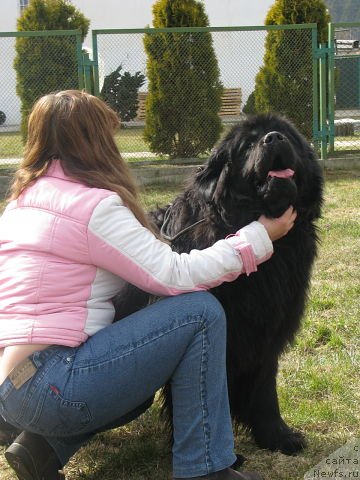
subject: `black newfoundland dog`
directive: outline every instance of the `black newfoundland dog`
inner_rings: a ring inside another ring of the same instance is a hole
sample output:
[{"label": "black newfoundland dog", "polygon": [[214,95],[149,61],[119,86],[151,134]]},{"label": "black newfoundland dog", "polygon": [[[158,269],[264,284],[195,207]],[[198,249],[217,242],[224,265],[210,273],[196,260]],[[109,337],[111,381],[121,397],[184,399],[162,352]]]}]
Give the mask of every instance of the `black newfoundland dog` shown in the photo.
[{"label": "black newfoundland dog", "polygon": [[[233,127],[213,152],[208,161],[200,168],[183,193],[176,197],[171,205],[151,213],[154,221],[177,252],[188,252],[192,249],[203,249],[256,219],[262,214],[271,217],[278,217],[292,204],[298,215],[293,229],[284,237],[274,243],[274,253],[271,259],[259,266],[257,272],[248,276],[242,275],[235,281],[215,288],[211,291],[221,302],[227,315],[228,332],[227,359],[229,393],[232,415],[235,425],[241,424],[249,427],[259,447],[291,454],[303,448],[305,444],[303,436],[286,425],[280,414],[276,386],[279,357],[298,330],[306,302],[312,266],[317,252],[317,234],[315,222],[320,217],[323,183],[322,172],[313,149],[302,135],[284,118],[270,114],[250,117]],[[118,315],[122,316],[145,304],[147,296],[130,286],[128,297],[117,298]],[[169,391],[165,387],[165,405],[171,408]]]}]

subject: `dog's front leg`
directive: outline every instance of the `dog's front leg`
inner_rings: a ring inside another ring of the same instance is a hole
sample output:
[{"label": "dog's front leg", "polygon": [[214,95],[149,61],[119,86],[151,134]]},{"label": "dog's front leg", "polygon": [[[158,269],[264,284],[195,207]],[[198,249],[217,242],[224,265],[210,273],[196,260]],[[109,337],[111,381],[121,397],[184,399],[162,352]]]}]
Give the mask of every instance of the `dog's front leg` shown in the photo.
[{"label": "dog's front leg", "polygon": [[249,426],[256,442],[260,448],[266,448],[274,451],[278,450],[287,455],[291,455],[305,448],[306,442],[302,434],[291,429],[281,417],[278,399],[276,384],[277,368],[277,358],[272,358],[264,362],[262,367],[254,381],[249,400]]}]

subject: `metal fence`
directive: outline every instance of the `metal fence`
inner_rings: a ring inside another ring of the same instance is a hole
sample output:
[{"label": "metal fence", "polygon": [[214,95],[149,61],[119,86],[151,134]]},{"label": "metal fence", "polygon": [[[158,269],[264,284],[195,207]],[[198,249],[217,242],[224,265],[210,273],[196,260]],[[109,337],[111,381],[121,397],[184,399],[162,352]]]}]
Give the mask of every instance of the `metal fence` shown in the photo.
[{"label": "metal fence", "polygon": [[[0,166],[17,165],[22,155],[23,139],[20,122],[25,119],[32,100],[48,92],[68,88],[85,88],[91,92],[102,96],[117,109],[122,120],[122,127],[116,135],[117,142],[124,157],[130,161],[186,156],[205,157],[220,133],[213,126],[218,123],[223,134],[247,112],[270,110],[285,114],[311,139],[322,156],[360,151],[360,52],[356,38],[343,38],[355,36],[360,23],[330,25],[328,45],[317,47],[317,25],[205,28],[121,30],[96,30],[92,32],[93,47],[87,53],[81,48],[81,31],[0,33],[0,64],[2,83],[0,91]],[[186,148],[168,151],[168,138],[160,139],[160,148],[152,138],[156,129],[161,130],[164,124],[174,144],[185,138],[188,143]],[[163,90],[167,94],[162,104],[153,94],[161,67],[165,72],[166,84]],[[146,104],[158,101],[162,112],[161,122],[152,115]],[[14,63],[21,52],[24,75],[16,76]],[[150,49],[158,70],[154,72],[148,62]],[[203,111],[205,106],[213,120],[207,127]],[[266,94],[259,95],[259,84]]]},{"label": "metal fence", "polygon": [[[187,136],[197,138],[198,118],[203,108],[211,109],[207,102],[216,101],[213,95],[215,88],[212,68],[218,68],[219,78],[222,88],[221,102],[217,109],[223,132],[240,119],[245,111],[252,111],[256,78],[263,67],[266,43],[276,44],[281,53],[278,57],[277,68],[284,78],[289,78],[295,87],[290,97],[288,87],[283,87],[280,80],[270,93],[273,105],[263,106],[287,115],[301,128],[305,128],[310,138],[317,135],[317,123],[314,119],[314,106],[317,101],[314,85],[314,49],[316,45],[316,25],[287,26],[212,28],[186,28],[131,30],[93,30],[93,39],[97,92],[101,96],[106,90],[108,77],[120,67],[123,74],[134,75],[138,73],[144,76],[144,82],[140,88],[137,115],[125,123],[120,148],[126,158],[154,158],[157,152],[151,142],[154,128],[164,129],[174,143]],[[156,103],[159,117],[146,118],[149,113],[145,106],[147,102]],[[203,120],[203,128],[208,131],[209,139],[208,146],[213,146],[215,140],[210,126],[206,127]],[[209,87],[207,93],[203,91],[204,85],[198,78],[202,75],[208,77]],[[216,66],[208,64],[213,61],[206,41],[210,41],[216,60]],[[158,142],[165,152],[172,148],[168,141]],[[151,138],[147,143],[144,139],[144,125],[147,136]],[[159,122],[151,129],[150,121]],[[160,83],[163,92],[156,92]],[[152,60],[149,66],[149,50]],[[166,96],[162,102],[160,95]]]},{"label": "metal fence", "polygon": [[360,22],[358,23],[339,23],[331,24],[329,28],[329,42],[328,40],[329,54],[328,119],[329,130],[328,151],[328,155],[332,156],[337,155],[343,155],[346,153],[359,152],[360,148]]}]

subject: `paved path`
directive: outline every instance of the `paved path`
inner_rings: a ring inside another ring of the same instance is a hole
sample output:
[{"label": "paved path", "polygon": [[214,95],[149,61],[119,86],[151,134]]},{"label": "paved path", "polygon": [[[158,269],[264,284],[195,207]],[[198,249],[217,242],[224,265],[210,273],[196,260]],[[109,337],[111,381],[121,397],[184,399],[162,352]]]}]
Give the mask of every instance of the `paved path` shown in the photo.
[{"label": "paved path", "polygon": [[[355,140],[347,140],[335,141],[335,148],[339,151],[343,150],[344,151],[352,149],[353,150],[360,150],[360,137],[359,140],[353,141]],[[154,153],[145,151],[146,152],[128,152],[122,153],[123,158],[125,159],[129,158],[133,159],[135,158],[140,160],[145,159],[153,158],[155,157]],[[0,165],[16,165],[21,162],[21,158],[4,158],[0,160]]]},{"label": "paved path", "polygon": [[[129,158],[134,159],[134,158],[138,159],[142,159],[153,158],[155,157],[154,153],[150,152],[130,152],[132,153],[125,152],[127,153],[122,153],[122,157],[125,159]],[[18,158],[0,158],[0,165],[16,165],[20,163],[22,159]]]}]

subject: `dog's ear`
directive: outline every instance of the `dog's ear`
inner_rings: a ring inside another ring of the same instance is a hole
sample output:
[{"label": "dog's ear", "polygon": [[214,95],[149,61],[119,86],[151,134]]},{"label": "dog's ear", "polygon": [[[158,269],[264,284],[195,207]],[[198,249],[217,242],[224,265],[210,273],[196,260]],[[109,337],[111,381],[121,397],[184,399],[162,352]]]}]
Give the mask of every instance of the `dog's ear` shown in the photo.
[{"label": "dog's ear", "polygon": [[227,148],[222,144],[219,149],[213,151],[207,162],[197,175],[195,181],[197,183],[198,189],[202,194],[204,198],[207,202],[212,201],[218,202],[226,187],[226,181],[228,177],[230,168],[230,157]]}]

